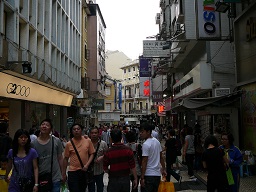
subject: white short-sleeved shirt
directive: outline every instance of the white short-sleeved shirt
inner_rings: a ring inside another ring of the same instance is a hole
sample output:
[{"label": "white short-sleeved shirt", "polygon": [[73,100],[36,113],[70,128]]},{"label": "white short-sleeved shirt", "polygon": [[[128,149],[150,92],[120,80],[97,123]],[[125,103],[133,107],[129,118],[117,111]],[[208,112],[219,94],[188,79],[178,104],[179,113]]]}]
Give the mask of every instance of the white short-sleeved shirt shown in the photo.
[{"label": "white short-sleeved shirt", "polygon": [[161,176],[161,172],[160,157],[160,153],[162,150],[161,144],[160,143],[156,138],[152,137],[153,138],[149,138],[143,143],[142,150],[142,156],[147,156],[148,158],[148,160],[146,168],[145,176]]}]

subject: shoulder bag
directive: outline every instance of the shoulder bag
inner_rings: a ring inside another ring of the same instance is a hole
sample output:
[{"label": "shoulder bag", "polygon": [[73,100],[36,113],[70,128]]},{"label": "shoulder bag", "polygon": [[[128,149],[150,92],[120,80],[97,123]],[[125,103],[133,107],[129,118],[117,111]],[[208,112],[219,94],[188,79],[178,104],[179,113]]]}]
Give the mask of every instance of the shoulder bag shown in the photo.
[{"label": "shoulder bag", "polygon": [[[93,179],[94,171],[93,166],[94,168],[94,161],[97,155],[98,150],[100,145],[101,140],[99,140],[98,143],[96,151],[92,161],[88,168],[86,172],[87,182],[90,183]],[[81,159],[79,154],[76,148],[72,139],[70,140],[73,147],[79,160],[80,164],[82,168],[82,170],[84,166]]]},{"label": "shoulder bag", "polygon": [[50,172],[46,172],[46,173],[39,174],[39,179],[38,177],[39,182],[39,186],[38,191],[41,192],[51,192],[52,188],[52,174],[53,160],[54,144],[54,140],[53,136],[51,136],[52,142],[51,160],[51,170]]}]

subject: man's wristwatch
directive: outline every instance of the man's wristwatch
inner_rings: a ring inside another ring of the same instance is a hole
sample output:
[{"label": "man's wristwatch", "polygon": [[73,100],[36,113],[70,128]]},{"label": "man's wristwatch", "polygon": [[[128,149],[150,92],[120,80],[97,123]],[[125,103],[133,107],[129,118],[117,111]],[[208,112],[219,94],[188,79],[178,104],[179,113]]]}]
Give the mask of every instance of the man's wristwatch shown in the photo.
[{"label": "man's wristwatch", "polygon": [[40,186],[38,185],[40,184],[35,184],[36,187]]}]

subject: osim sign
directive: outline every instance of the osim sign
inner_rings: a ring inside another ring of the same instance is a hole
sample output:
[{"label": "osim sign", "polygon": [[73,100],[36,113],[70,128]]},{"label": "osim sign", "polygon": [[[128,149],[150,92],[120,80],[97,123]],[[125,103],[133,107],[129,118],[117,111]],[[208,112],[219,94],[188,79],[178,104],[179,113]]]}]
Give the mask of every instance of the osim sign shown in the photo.
[{"label": "osim sign", "polygon": [[204,0],[203,3],[204,8],[203,11],[204,11],[203,13],[203,17],[205,21],[204,25],[204,29],[206,33],[210,34],[214,34],[216,32],[216,28],[215,24],[216,20],[215,5],[215,0]]}]

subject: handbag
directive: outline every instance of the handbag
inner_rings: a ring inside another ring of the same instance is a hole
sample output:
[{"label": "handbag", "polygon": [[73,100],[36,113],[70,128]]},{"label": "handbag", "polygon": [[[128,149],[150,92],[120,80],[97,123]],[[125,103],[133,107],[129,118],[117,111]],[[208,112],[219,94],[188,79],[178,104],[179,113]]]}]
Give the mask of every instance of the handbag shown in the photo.
[{"label": "handbag", "polygon": [[40,174],[39,175],[39,179],[38,177],[39,182],[38,191],[41,192],[51,192],[52,188],[52,173],[53,159],[54,143],[54,139],[51,135],[52,140],[52,144],[51,161],[51,171],[49,172],[44,173]]},{"label": "handbag", "polygon": [[229,186],[230,185],[234,185],[234,180],[230,166],[226,171],[226,174]]},{"label": "handbag", "polygon": [[175,192],[175,188],[173,182],[167,182],[165,178],[163,178],[162,181],[161,180],[158,188],[158,192]]},{"label": "handbag", "polygon": [[[34,187],[34,183],[35,185],[33,177],[32,178],[24,177],[18,177],[18,184],[21,192],[32,192]],[[14,161],[14,156],[13,158],[13,163],[15,171],[18,173],[19,176],[19,174],[15,164]]]}]

